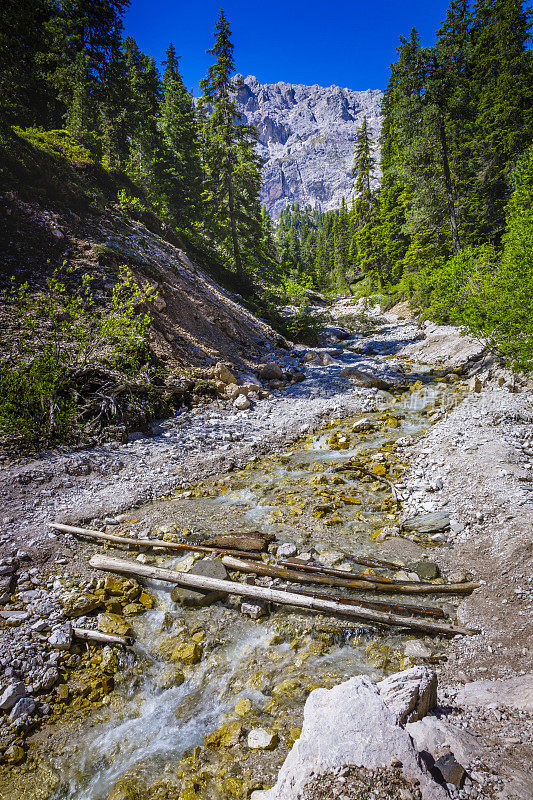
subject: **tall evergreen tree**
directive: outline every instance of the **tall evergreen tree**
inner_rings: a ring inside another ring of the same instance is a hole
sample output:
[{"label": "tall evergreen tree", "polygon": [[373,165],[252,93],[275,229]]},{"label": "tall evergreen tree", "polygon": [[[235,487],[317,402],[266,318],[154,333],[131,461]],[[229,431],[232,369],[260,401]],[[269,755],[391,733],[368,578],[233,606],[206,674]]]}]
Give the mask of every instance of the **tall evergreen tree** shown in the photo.
[{"label": "tall evergreen tree", "polygon": [[166,56],[162,90],[162,98],[158,125],[163,134],[164,144],[166,148],[167,165],[165,187],[169,202],[179,220],[183,223],[193,223],[201,218],[201,186],[202,176],[200,154],[200,143],[192,95],[186,89],[179,71],[177,57],[174,47],[171,43],[166,52]]},{"label": "tall evergreen tree", "polygon": [[215,63],[209,67],[206,78],[200,83],[203,93],[200,107],[203,118],[202,132],[204,173],[204,198],[207,205],[207,227],[231,256],[236,272],[244,274],[245,259],[257,263],[261,256],[257,246],[261,240],[261,209],[259,201],[259,193],[261,184],[260,169],[261,163],[256,149],[257,129],[244,123],[234,96],[238,86],[231,76],[235,68],[230,28],[222,9],[215,26],[215,44],[208,52],[216,58]]}]

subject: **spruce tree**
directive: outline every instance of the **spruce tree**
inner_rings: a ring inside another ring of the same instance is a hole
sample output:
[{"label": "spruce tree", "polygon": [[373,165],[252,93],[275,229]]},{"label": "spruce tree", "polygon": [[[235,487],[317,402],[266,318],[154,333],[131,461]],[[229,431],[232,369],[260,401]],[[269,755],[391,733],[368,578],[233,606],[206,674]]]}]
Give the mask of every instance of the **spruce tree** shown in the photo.
[{"label": "spruce tree", "polygon": [[216,58],[215,63],[209,67],[206,78],[200,83],[203,91],[200,108],[203,119],[202,138],[204,173],[204,199],[207,206],[206,223],[209,231],[231,256],[236,272],[243,275],[245,262],[252,266],[259,266],[261,257],[258,245],[261,239],[261,209],[259,201],[261,182],[260,170],[261,162],[256,150],[257,129],[244,123],[235,100],[235,92],[238,88],[237,82],[231,77],[235,67],[230,27],[222,9],[215,26],[215,44],[208,52]]},{"label": "spruce tree", "polygon": [[166,159],[165,190],[172,211],[181,224],[193,224],[201,218],[201,184],[202,178],[200,154],[200,144],[192,95],[186,89],[179,71],[178,62],[174,47],[171,43],[166,52],[162,90],[162,96],[158,124],[162,133]]}]

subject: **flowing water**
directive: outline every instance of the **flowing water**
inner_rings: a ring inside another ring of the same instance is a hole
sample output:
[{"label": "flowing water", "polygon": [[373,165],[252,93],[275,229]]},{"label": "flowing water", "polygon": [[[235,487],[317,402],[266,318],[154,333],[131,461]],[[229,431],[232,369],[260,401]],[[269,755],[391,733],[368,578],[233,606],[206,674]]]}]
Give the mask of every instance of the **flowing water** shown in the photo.
[{"label": "flowing water", "polygon": [[[204,798],[247,797],[251,789],[271,783],[301,727],[305,697],[315,686],[329,686],[363,672],[377,679],[405,665],[403,646],[409,636],[283,607],[257,621],[242,615],[234,598],[200,609],[186,609],[171,601],[169,586],[153,582],[146,585],[158,598],[156,608],[135,619],[136,657],[121,655],[124,678],[107,703],[64,738],[61,752],[47,753],[48,781],[37,772],[33,788],[24,796],[65,800],[189,800]],[[293,541],[302,553],[314,549],[343,569],[364,570],[350,561],[349,555],[384,557],[379,537],[384,528],[394,526],[398,515],[387,487],[373,478],[356,479],[353,472],[339,472],[338,467],[354,457],[369,465],[384,465],[388,476],[402,486],[401,441],[419,436],[460,392],[421,373],[415,388],[394,396],[381,393],[381,409],[365,415],[370,427],[362,433],[352,430],[361,417],[334,422],[302,439],[285,452],[256,461],[244,469],[209,480],[176,497],[140,511],[139,518],[159,520],[152,530],[175,527],[191,535],[227,522],[230,527],[274,533],[278,541]],[[170,655],[177,641],[198,642],[204,653],[198,664],[184,666],[172,661]],[[267,751],[250,751],[245,743],[248,730],[260,727],[276,733],[278,745]],[[202,748],[205,735],[229,724],[239,743]],[[177,568],[192,557],[174,558],[158,555],[157,565]],[[248,697],[241,713],[235,713],[235,704]],[[438,598],[423,602],[439,606]]]}]

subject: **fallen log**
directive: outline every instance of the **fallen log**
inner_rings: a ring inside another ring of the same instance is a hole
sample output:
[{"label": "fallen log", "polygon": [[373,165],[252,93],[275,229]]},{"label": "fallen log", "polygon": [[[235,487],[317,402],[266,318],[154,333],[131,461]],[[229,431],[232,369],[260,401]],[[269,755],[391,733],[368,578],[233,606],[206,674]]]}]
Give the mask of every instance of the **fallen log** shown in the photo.
[{"label": "fallen log", "polygon": [[274,538],[270,535],[263,535],[262,534],[223,534],[206,539],[203,546],[207,546],[222,549],[235,549],[243,551],[262,552],[266,551],[267,545]]},{"label": "fallen log", "polygon": [[129,636],[125,637],[111,634],[108,634],[90,629],[73,628],[73,634],[75,638],[87,641],[93,641],[98,643],[127,646],[132,646],[133,642],[133,638]]},{"label": "fallen log", "polygon": [[402,594],[434,594],[447,593],[458,594],[469,593],[480,585],[472,583],[455,584],[403,583],[381,583],[373,580],[366,580],[342,578],[290,569],[282,568],[260,562],[251,562],[235,558],[231,556],[226,556],[221,559],[226,567],[232,569],[282,579],[290,582],[310,584],[320,584],[340,588]]},{"label": "fallen log", "polygon": [[148,539],[136,539],[129,537],[115,535],[89,529],[75,527],[58,523],[50,523],[49,526],[53,529],[62,532],[111,543],[119,545],[126,545],[135,549],[155,548],[160,549],[164,549],[181,552],[186,551],[197,552],[209,554],[221,555],[226,554],[249,559],[260,558],[261,555],[242,551],[229,549],[222,549],[178,542],[169,542],[164,540]]},{"label": "fallen log", "polygon": [[285,559],[276,561],[276,565],[292,569],[296,569],[319,574],[342,578],[358,579],[366,581],[390,584],[406,584],[408,585],[419,582],[407,581],[400,581],[389,578],[385,576],[342,570],[297,561],[297,559]]},{"label": "fallen log", "polygon": [[309,597],[334,601],[343,605],[356,606],[378,610],[388,611],[409,616],[411,614],[417,616],[431,616],[438,619],[446,619],[445,613],[439,608],[423,606],[416,606],[408,604],[401,604],[378,600],[365,600],[358,598],[356,599],[343,597],[293,588],[286,589],[281,587],[275,587],[283,591],[295,591],[300,594]]},{"label": "fallen log", "polygon": [[309,609],[326,613],[355,617],[364,621],[419,630],[430,633],[449,635],[465,635],[477,633],[476,631],[431,620],[420,619],[367,609],[360,606],[348,606],[335,601],[321,600],[299,594],[225,580],[190,574],[131,562],[127,560],[108,557],[100,555],[93,555],[88,563],[92,568],[168,582],[194,589],[217,591],[229,594],[260,599],[279,604]]}]

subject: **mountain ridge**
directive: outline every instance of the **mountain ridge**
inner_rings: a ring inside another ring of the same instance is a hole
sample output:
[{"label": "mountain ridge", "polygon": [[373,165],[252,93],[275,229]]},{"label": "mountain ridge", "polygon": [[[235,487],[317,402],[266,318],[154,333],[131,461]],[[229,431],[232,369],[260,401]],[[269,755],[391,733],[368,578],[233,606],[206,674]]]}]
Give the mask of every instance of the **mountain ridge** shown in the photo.
[{"label": "mountain ridge", "polygon": [[343,196],[349,204],[353,195],[356,176],[351,174],[354,157],[355,137],[366,115],[375,145],[375,155],[378,156],[378,141],[381,130],[381,105],[383,94],[378,88],[359,91],[333,85],[328,87],[280,82],[262,85],[254,75],[236,75],[241,84],[236,93],[236,100],[246,123],[255,125],[259,131],[258,149],[264,161],[261,201],[275,220],[284,208],[295,202],[325,211],[340,207]]}]

